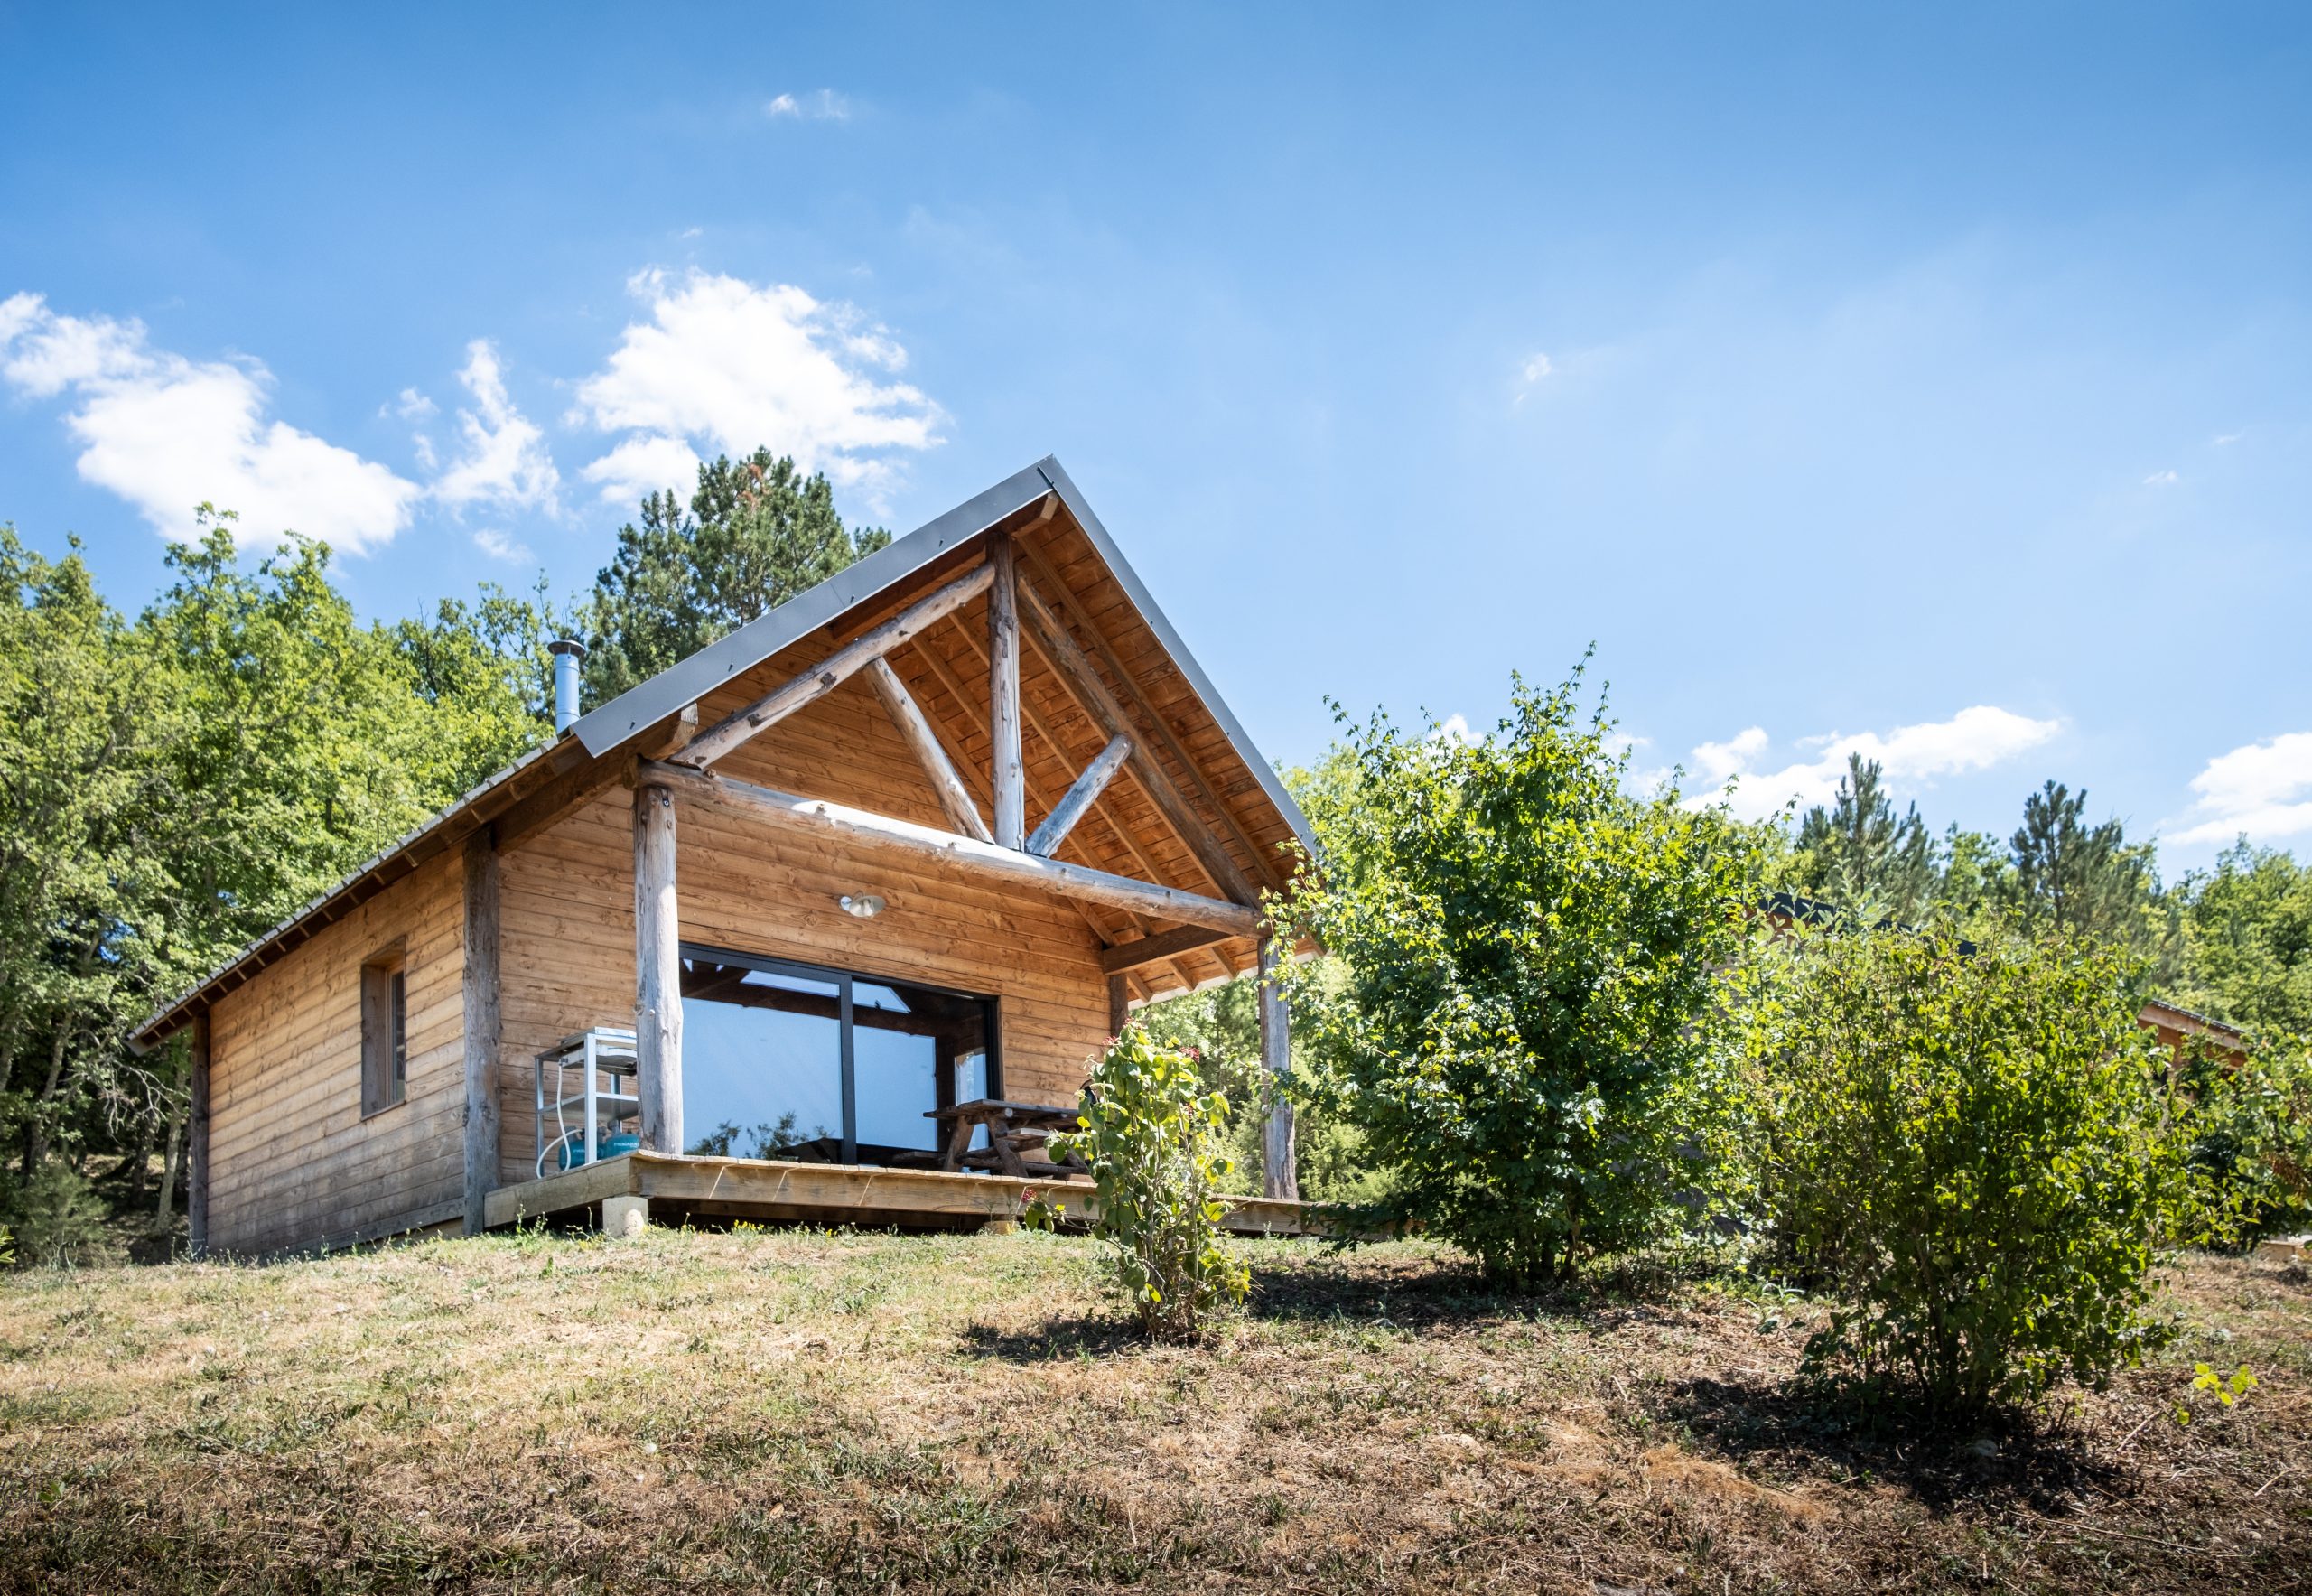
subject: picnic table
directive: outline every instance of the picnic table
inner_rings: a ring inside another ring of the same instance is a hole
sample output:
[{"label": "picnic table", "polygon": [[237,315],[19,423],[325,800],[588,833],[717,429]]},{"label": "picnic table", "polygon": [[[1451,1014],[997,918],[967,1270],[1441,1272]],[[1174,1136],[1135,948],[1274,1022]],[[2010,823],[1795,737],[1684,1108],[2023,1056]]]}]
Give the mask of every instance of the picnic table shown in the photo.
[{"label": "picnic table", "polygon": [[[1042,1155],[1049,1134],[1077,1129],[1077,1106],[1026,1103],[998,1099],[979,1099],[927,1112],[947,1128],[939,1168],[951,1171],[967,1169],[991,1170],[1016,1178],[1064,1178],[1090,1171],[1080,1157],[1057,1162]],[[988,1134],[988,1148],[975,1152],[969,1148],[975,1130],[984,1126]]]}]

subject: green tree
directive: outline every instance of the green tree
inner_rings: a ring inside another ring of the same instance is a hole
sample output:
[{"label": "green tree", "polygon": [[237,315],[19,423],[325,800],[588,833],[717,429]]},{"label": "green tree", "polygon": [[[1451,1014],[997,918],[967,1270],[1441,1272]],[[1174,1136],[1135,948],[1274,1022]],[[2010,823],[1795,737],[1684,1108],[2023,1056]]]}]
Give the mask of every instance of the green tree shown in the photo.
[{"label": "green tree", "polygon": [[1602,705],[1583,721],[1579,671],[1548,693],[1514,683],[1512,714],[1491,736],[1467,742],[1401,731],[1380,714],[1347,737],[1357,798],[1328,817],[1325,847],[1350,863],[1338,875],[1311,872],[1274,910],[1287,936],[1313,935],[1338,961],[1338,974],[1289,966],[1283,979],[1311,1046],[1300,1092],[1359,1133],[1386,1192],[1366,1209],[1368,1220],[1414,1220],[1471,1253],[1493,1276],[1515,1283],[1572,1274],[1586,1258],[1642,1245],[1685,1226],[1695,1183],[1709,1171],[1707,1131],[1722,1102],[1712,1065],[1715,982],[1745,935],[1757,839],[1720,808],[1687,809],[1671,788],[1645,799],[1629,796]]},{"label": "green tree", "polygon": [[2200,1209],[2189,1181],[2190,1106],[2167,1091],[2167,1059],[2136,1022],[2130,964],[2108,947],[2051,930],[2032,940],[2009,936],[1964,952],[1954,940],[1889,929],[1821,934],[1741,972],[1761,1129],[1757,1157],[1764,1209],[1792,1263],[1847,1302],[1809,1349],[1816,1367],[1848,1358],[1875,1377],[1901,1377],[1938,1406],[1963,1411],[2037,1395],[2063,1373],[2095,1384],[2169,1333],[2147,1310],[2154,1246],[2192,1227]]},{"label": "green tree", "polygon": [[159,980],[155,944],[163,907],[152,814],[155,755],[168,706],[135,634],[98,595],[76,544],[63,560],[51,562],[24,546],[11,526],[0,528],[0,1105],[17,1137],[19,1173],[29,1181],[79,1112],[122,1088],[121,1027]]},{"label": "green tree", "polygon": [[2008,884],[2009,901],[2026,929],[2084,935],[2149,957],[2158,951],[2161,937],[2154,845],[2129,843],[2117,817],[2093,826],[2084,821],[2087,791],[2073,792],[2053,779],[2026,798],[2023,821],[2009,842],[2012,873]]},{"label": "green tree", "polygon": [[723,457],[702,465],[687,509],[671,490],[644,499],[637,522],[621,527],[613,561],[599,574],[585,615],[589,649],[585,670],[588,702],[601,704],[888,545],[890,533],[873,527],[847,531],[833,505],[832,490],[823,473],[803,477],[791,459],[760,450],[739,462]]},{"label": "green tree", "polygon": [[2254,848],[2243,840],[2220,855],[2214,871],[2188,877],[2180,885],[2183,973],[2177,990],[2178,1000],[2193,1008],[2261,1031],[2312,1036],[2312,866],[2300,865],[2286,852]]},{"label": "green tree", "polygon": [[172,547],[168,560],[176,578],[138,622],[157,685],[172,713],[161,749],[166,786],[154,793],[155,840],[174,880],[168,921],[176,956],[191,966],[205,966],[247,941],[543,739],[546,730],[501,661],[487,657],[468,618],[452,613],[423,630],[362,625],[329,579],[327,547],[294,537],[250,572],[243,570],[223,517],[199,543]]},{"label": "green tree", "polygon": [[[1195,1057],[1207,1088],[1237,1107],[1225,1128],[1228,1153],[1248,1191],[1261,1190],[1264,1174],[1263,1123],[1278,1089],[1260,1060],[1256,983],[1249,977],[1146,1004],[1134,1014],[1133,1022],[1158,1044]],[[1296,1138],[1299,1190],[1310,1201],[1352,1203],[1370,1200],[1379,1190],[1375,1178],[1366,1168],[1363,1138],[1356,1129],[1311,1104],[1297,1105]],[[1293,1070],[1300,1073],[1310,1045],[1300,1028],[1292,1031]],[[1328,966],[1312,973],[1314,980],[1337,973]]]},{"label": "green tree", "polygon": [[1869,919],[1889,917],[1905,923],[1924,916],[1938,884],[1933,845],[1914,803],[1899,817],[1883,786],[1881,763],[1853,753],[1831,806],[1812,807],[1801,817],[1795,840],[1798,880],[1802,889]]}]

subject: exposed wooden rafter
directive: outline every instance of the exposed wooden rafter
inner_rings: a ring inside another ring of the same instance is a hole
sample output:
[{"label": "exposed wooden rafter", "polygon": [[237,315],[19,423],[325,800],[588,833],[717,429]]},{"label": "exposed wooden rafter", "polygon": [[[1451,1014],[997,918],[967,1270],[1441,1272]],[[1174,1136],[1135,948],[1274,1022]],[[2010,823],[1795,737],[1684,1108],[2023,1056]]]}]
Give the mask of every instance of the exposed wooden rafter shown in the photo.
[{"label": "exposed wooden rafter", "polygon": [[639,772],[646,791],[661,788],[724,807],[794,833],[896,850],[940,862],[966,873],[1012,882],[1037,884],[1052,892],[1184,923],[1202,925],[1239,936],[1254,935],[1260,923],[1255,910],[1082,866],[1067,863],[825,800],[803,798],[678,764],[651,762]]},{"label": "exposed wooden rafter", "polygon": [[984,563],[909,606],[753,703],[731,714],[691,741],[681,755],[682,762],[703,770],[793,713],[821,698],[873,661],[989,589],[996,573]]},{"label": "exposed wooden rafter", "polygon": [[[909,648],[940,686],[961,708],[968,703],[961,685],[929,643],[927,636],[912,639]],[[1105,947],[1115,940],[1112,932],[1094,913],[1091,906],[1071,899],[1070,905],[1096,942]],[[951,763],[965,781],[968,796],[977,802],[985,785],[974,765]],[[1135,919],[1129,923],[1136,926],[1143,923]],[[927,713],[927,725],[931,723]]]},{"label": "exposed wooden rafter", "polygon": [[1130,739],[1117,734],[1074,781],[1027,842],[1027,852],[1049,857],[1098,797],[1132,751]]},{"label": "exposed wooden rafter", "polygon": [[[1017,584],[1021,612],[1049,663],[1085,710],[1110,736],[1132,736],[1132,722],[1073,637],[1027,581]],[[1164,771],[1159,761],[1134,737],[1129,763],[1134,778],[1223,892],[1235,902],[1248,906],[1257,901],[1257,890]]]},{"label": "exposed wooden rafter", "polygon": [[1093,650],[1121,684],[1153,729],[1162,750],[1170,754],[1221,822],[1228,835],[1255,862],[1258,873],[1270,886],[1282,887],[1286,880],[1273,854],[1262,850],[1205,779],[1198,765],[1175,736],[1169,723],[1148,698],[1087,614],[1074,592],[1034,547],[1021,546],[1023,603],[1035,596],[1034,580],[1041,582],[1060,607],[1092,640]]},{"label": "exposed wooden rafter", "polygon": [[949,818],[957,830],[982,842],[993,839],[957,769],[939,742],[921,707],[884,657],[876,658],[868,667],[869,681],[925,772]]},{"label": "exposed wooden rafter", "polygon": [[1228,934],[1203,927],[1190,926],[1123,943],[1104,951],[1101,959],[1103,970],[1110,974],[1121,974],[1176,957],[1230,939]]}]

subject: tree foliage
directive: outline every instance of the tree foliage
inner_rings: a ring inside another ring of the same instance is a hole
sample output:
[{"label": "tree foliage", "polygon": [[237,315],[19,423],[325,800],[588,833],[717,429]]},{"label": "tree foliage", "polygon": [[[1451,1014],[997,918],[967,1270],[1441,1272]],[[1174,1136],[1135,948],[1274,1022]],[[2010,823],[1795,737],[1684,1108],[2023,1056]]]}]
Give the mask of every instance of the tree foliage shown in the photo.
[{"label": "tree foliage", "polygon": [[[233,515],[200,507],[201,536],[168,551],[166,586],[138,616],[124,617],[100,596],[77,547],[51,561],[0,524],[0,1119],[14,1171],[0,1179],[0,1211],[23,1218],[34,1198],[67,1218],[85,1207],[46,1166],[66,1159],[77,1178],[97,1151],[118,1155],[100,1190],[117,1201],[144,1201],[154,1153],[164,1170],[153,1214],[166,1220],[181,1162],[187,1077],[181,1046],[135,1059],[125,1039],[150,1010],[551,733],[551,639],[573,627],[540,591],[518,596],[489,585],[415,619],[364,623],[332,581],[328,548],[290,534],[255,561],[237,550]],[[592,642],[595,692],[619,688],[764,611],[889,540],[882,531],[845,532],[825,480],[760,452],[704,467],[687,513],[670,493],[648,500],[580,612]]]},{"label": "tree foliage", "polygon": [[2130,966],[2110,950],[2062,932],[2000,939],[1965,952],[1951,938],[1883,929],[1809,937],[1781,959],[1752,962],[1743,1001],[1760,1120],[1756,1156],[1765,1211],[1790,1263],[1847,1303],[1809,1349],[1818,1366],[1846,1358],[1873,1375],[1904,1378],[1938,1406],[1963,1410],[2035,1396],[2063,1374],[2096,1385],[2169,1333],[2147,1312],[2153,1247],[2197,1224],[2187,1161],[2189,1106],[2167,1091],[2167,1059],[2136,1022]]},{"label": "tree foliage", "polygon": [[606,701],[889,544],[889,532],[873,527],[847,531],[834,506],[832,490],[824,474],[801,475],[792,459],[760,449],[741,462],[719,457],[702,465],[687,509],[671,490],[643,499],[638,522],[621,526],[612,563],[600,573],[584,616],[589,650],[584,671],[589,703]]},{"label": "tree foliage", "polygon": [[2178,997],[2186,1005],[2273,1035],[2312,1036],[2312,868],[2277,850],[2253,848],[2243,841],[2220,855],[2214,872],[2187,876],[2178,890],[2183,950]]},{"label": "tree foliage", "polygon": [[98,596],[77,549],[50,562],[0,527],[0,1109],[14,1128],[19,1223],[36,1200],[68,1218],[79,1210],[44,1162],[107,1145],[136,1163],[129,1189],[139,1194],[157,1130],[171,1171],[178,1159],[185,1084],[181,1048],[139,1061],[125,1047],[127,1032],[154,1006],[542,737],[545,618],[536,606],[486,589],[473,605],[444,604],[431,622],[364,626],[329,579],[327,549],[294,537],[250,568],[236,555],[229,517],[203,509],[204,537],[169,551],[170,585],[132,622]]},{"label": "tree foliage", "polygon": [[1294,967],[1284,977],[1316,1059],[1301,1090],[1358,1132],[1387,1189],[1366,1219],[1418,1222],[1470,1252],[1493,1276],[1517,1282],[1571,1274],[1588,1257],[1638,1246],[1681,1228],[1692,1216],[1679,1199],[1703,1172],[1710,1153],[1697,1134],[1713,1116],[1711,1037],[1716,975],[1743,938],[1755,837],[1719,808],[1687,809],[1669,789],[1643,800],[1627,795],[1603,707],[1583,719],[1580,673],[1546,693],[1515,683],[1512,713],[1491,736],[1467,742],[1401,731],[1382,715],[1348,733],[1357,800],[1335,811],[1324,843],[1351,863],[1338,874],[1311,873],[1276,911],[1288,935],[1313,935],[1338,962],[1339,978]]},{"label": "tree foliage", "polygon": [[1813,807],[1800,818],[1795,839],[1800,885],[1871,920],[1886,915],[1905,922],[1918,919],[1929,906],[1938,883],[1932,843],[1914,802],[1899,817],[1883,787],[1881,764],[1851,753],[1848,770],[1829,807]]}]

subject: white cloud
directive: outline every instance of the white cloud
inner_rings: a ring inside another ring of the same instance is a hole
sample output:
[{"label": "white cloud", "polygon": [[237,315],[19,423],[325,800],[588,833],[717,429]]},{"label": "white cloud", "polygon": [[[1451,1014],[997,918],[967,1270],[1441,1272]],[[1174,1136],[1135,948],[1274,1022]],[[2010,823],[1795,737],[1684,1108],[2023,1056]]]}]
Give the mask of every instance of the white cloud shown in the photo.
[{"label": "white cloud", "polygon": [[415,387],[403,388],[392,405],[380,407],[379,415],[383,416],[390,413],[406,421],[420,421],[427,419],[438,413],[438,406],[434,400]]},{"label": "white cloud", "polygon": [[1455,713],[1438,722],[1430,734],[1431,741],[1450,744],[1466,744],[1474,741],[1466,715]]},{"label": "white cloud", "polygon": [[76,464],[81,478],[126,499],[167,537],[191,534],[195,505],[205,500],[239,511],[239,527],[260,537],[292,528],[351,552],[369,550],[389,540],[405,525],[422,490],[387,468],[267,415],[272,377],[256,360],[197,362],[153,346],[142,322],[58,315],[39,294],[19,294],[0,303],[0,377],[23,397],[70,399],[66,427],[82,449]]},{"label": "white cloud", "polygon": [[2312,832],[2312,733],[2292,733],[2233,750],[2212,760],[2190,785],[2196,798],[2186,827],[2168,839],[2178,845],[2228,845],[2243,834],[2257,842],[2269,842]]},{"label": "white cloud", "polygon": [[477,547],[491,559],[511,564],[527,564],[534,561],[536,557],[528,546],[499,529],[484,528],[472,533],[472,541]]},{"label": "white cloud", "polygon": [[1905,783],[1989,768],[2049,741],[2062,730],[2060,721],[2033,719],[1995,706],[1977,705],[1962,710],[1946,721],[1909,725],[1884,733],[1834,734],[1801,740],[1793,746],[1812,749],[1816,756],[1767,771],[1757,768],[1771,742],[1764,728],[1752,726],[1724,742],[1701,743],[1692,751],[1690,766],[1699,779],[1697,803],[1716,800],[1730,779],[1737,782],[1729,805],[1744,819],[1764,818],[1794,798],[1802,808],[1829,802],[1846,772],[1851,753],[1879,761],[1891,783]]},{"label": "white cloud", "polygon": [[2178,472],[2170,469],[2155,472],[2143,479],[2144,486],[2163,486],[2173,485],[2179,481]]},{"label": "white cloud", "polygon": [[2212,440],[2214,445],[2219,447],[2226,447],[2242,440],[2245,434],[2242,432],[2234,432],[2230,434],[2217,434]]},{"label": "white cloud", "polygon": [[1545,353],[1536,351],[1525,359],[1519,367],[1520,383],[1512,406],[1521,406],[1531,392],[1539,383],[1554,373],[1555,368],[1550,357]]},{"label": "white cloud", "polygon": [[[515,408],[505,387],[502,364],[490,341],[477,338],[468,345],[468,360],[459,378],[475,402],[472,409],[460,408],[457,418],[464,445],[459,456],[432,485],[430,491],[438,501],[458,509],[479,502],[557,514],[559,477],[541,429]],[[432,443],[421,435],[417,440],[422,458],[431,459]]]},{"label": "white cloud", "polygon": [[907,382],[878,381],[870,369],[892,374],[904,369],[908,353],[888,331],[846,303],[820,301],[791,285],[759,286],[731,277],[694,271],[678,279],[654,270],[632,278],[629,288],[648,310],[648,321],[629,323],[604,369],[578,386],[579,414],[605,432],[632,434],[583,471],[613,502],[632,498],[635,487],[687,486],[688,473],[668,475],[676,459],[713,451],[737,455],[765,445],[874,499],[894,472],[891,453],[936,447],[944,414],[924,393]]},{"label": "white cloud", "polygon": [[822,89],[799,97],[790,93],[781,93],[765,104],[763,110],[765,117],[775,119],[847,121],[853,114],[851,103],[845,97],[830,89]]},{"label": "white cloud", "polygon": [[668,489],[687,499],[701,462],[696,453],[683,440],[661,435],[629,438],[583,469],[580,475],[600,485],[603,500],[627,508],[645,496]]}]

